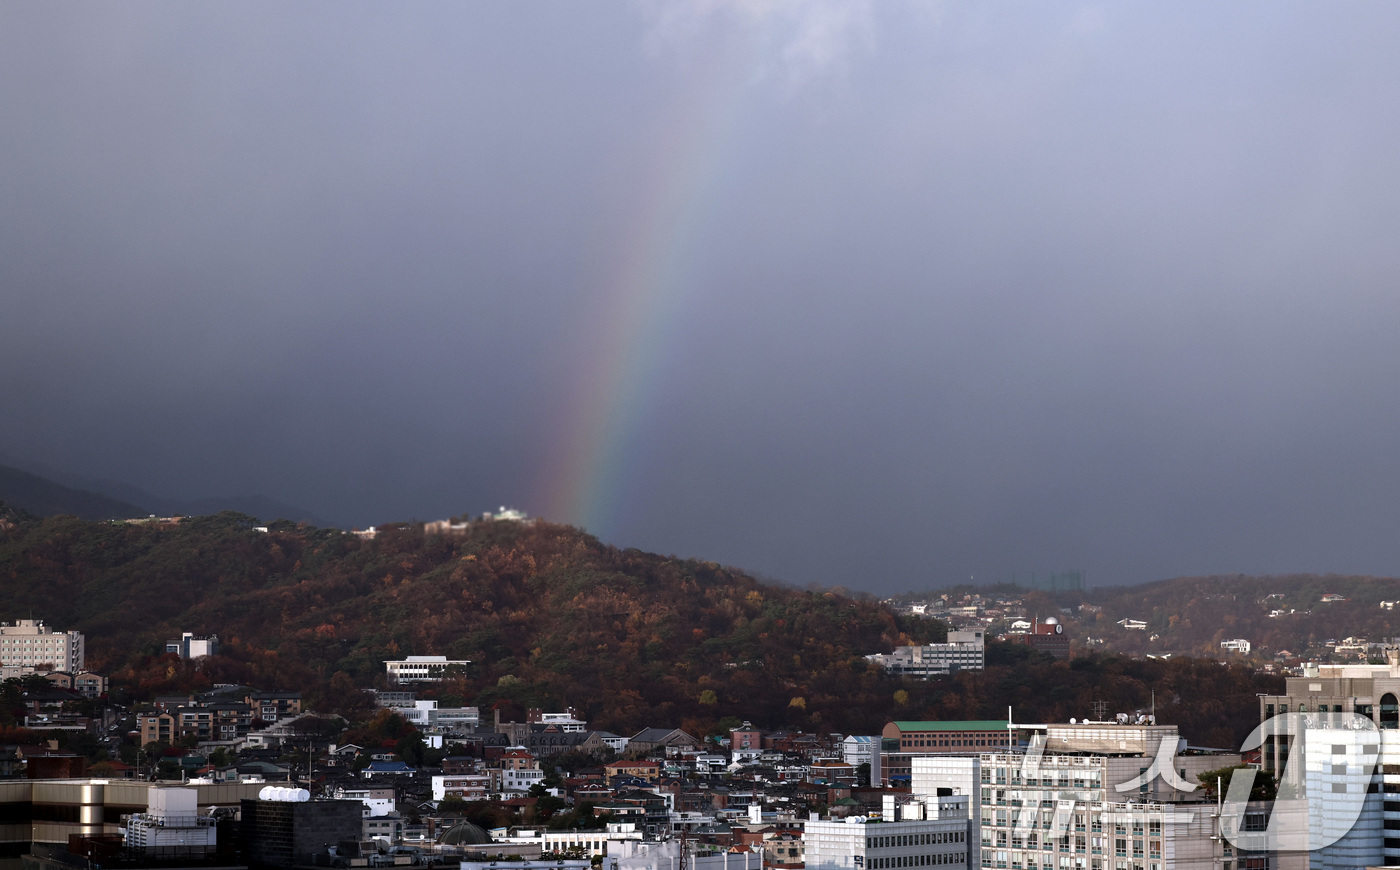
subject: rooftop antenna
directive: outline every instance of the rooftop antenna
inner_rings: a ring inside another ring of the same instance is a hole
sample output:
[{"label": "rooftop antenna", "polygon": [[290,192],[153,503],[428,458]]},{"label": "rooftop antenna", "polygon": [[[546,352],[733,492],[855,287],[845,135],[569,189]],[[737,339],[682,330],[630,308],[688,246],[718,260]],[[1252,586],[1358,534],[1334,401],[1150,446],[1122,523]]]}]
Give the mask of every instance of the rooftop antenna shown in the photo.
[{"label": "rooftop antenna", "polygon": [[1106,701],[1101,699],[1092,702],[1092,708],[1096,721],[1104,722],[1108,706]]}]

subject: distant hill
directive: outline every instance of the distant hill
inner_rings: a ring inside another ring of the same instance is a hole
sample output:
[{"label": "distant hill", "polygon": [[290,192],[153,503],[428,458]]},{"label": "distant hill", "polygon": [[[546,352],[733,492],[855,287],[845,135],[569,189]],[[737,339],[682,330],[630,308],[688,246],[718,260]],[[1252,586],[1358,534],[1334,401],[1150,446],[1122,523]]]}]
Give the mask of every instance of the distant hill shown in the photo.
[{"label": "distant hill", "polygon": [[[1087,714],[1096,699],[1124,711],[1148,705],[1155,692],[1162,721],[1179,723],[1195,743],[1235,743],[1257,720],[1254,693],[1279,690],[1278,679],[1201,661],[1152,662],[1090,657],[1067,663],[1007,645],[992,645],[988,669],[925,682],[893,678],[865,660],[865,654],[943,638],[945,628],[936,621],[895,613],[878,602],[760,582],[730,567],[607,546],[579,529],[542,522],[476,522],[461,536],[427,534],[420,524],[387,525],[372,541],[334,530],[279,523],[260,533],[251,517],[228,513],[175,523],[95,524],[64,517],[20,521],[0,533],[0,619],[18,612],[86,632],[89,665],[145,697],[233,682],[302,690],[317,709],[334,709],[359,687],[382,683],[384,659],[434,653],[471,663],[435,691],[443,702],[503,707],[507,717],[522,717],[527,707],[577,707],[598,727],[629,734],[646,725],[670,725],[707,733],[732,716],[764,727],[873,734],[892,718],[1002,718],[1011,704],[1022,721],[1059,721]],[[195,667],[163,655],[163,639],[184,631],[219,634],[224,651]]]},{"label": "distant hill", "polygon": [[[21,507],[40,516],[68,513],[87,519],[125,518],[156,514],[162,516],[202,516],[231,511],[247,514],[266,522],[283,519],[324,527],[335,525],[303,508],[261,495],[224,496],[193,499],[168,498],[125,483],[97,478],[88,478],[60,471],[41,469],[43,476],[0,464],[0,499]],[[19,497],[31,489],[38,491],[59,490],[105,500],[115,506],[110,510],[81,512],[73,508],[51,510],[47,506],[53,504],[83,503],[72,498],[58,499],[28,499],[36,506],[32,507]],[[6,473],[28,481],[24,486],[6,486]],[[118,509],[122,505],[127,512],[110,512]],[[6,494],[12,490],[17,494],[13,498]]]},{"label": "distant hill", "polygon": [[[1380,602],[1400,600],[1400,580],[1385,577],[1297,574],[1252,577],[1243,575],[1178,578],[1131,588],[1090,589],[1083,598],[1103,609],[1099,613],[1079,612],[1073,621],[1086,634],[1103,637],[1113,648],[1131,652],[1220,655],[1220,641],[1239,638],[1251,641],[1254,656],[1266,659],[1283,650],[1324,660],[1329,652],[1325,642],[1360,636],[1377,643],[1400,635],[1400,610],[1382,610]],[[1147,622],[1146,630],[1127,630],[1116,623],[1125,618]],[[1330,593],[1344,599],[1328,603],[1321,600]]]},{"label": "distant hill", "polygon": [[93,492],[68,487],[12,467],[0,465],[0,500],[38,516],[47,516],[63,514],[77,516],[86,520],[100,520],[148,516],[149,511],[135,504]]},{"label": "distant hill", "polygon": [[[1055,615],[1062,621],[1076,646],[1135,655],[1186,655],[1222,658],[1221,641],[1244,638],[1253,646],[1249,659],[1267,662],[1285,650],[1297,657],[1326,661],[1333,656],[1327,641],[1342,641],[1350,637],[1377,643],[1400,637],[1400,609],[1382,609],[1382,601],[1400,602],[1400,579],[1370,576],[1301,574],[1253,576],[1233,575],[1175,578],[1129,587],[1103,587],[1051,593],[999,586],[974,590],[963,586],[949,593],[956,600],[973,591],[990,600],[1017,600],[1026,617]],[[1013,616],[1008,615],[988,626],[991,632],[1006,630]],[[932,600],[937,593],[903,595],[902,600]],[[1131,629],[1118,624],[1125,619],[1145,623],[1144,629]],[[1341,596],[1340,600],[1323,602],[1325,595]],[[1336,660],[1356,660],[1353,654]]]}]

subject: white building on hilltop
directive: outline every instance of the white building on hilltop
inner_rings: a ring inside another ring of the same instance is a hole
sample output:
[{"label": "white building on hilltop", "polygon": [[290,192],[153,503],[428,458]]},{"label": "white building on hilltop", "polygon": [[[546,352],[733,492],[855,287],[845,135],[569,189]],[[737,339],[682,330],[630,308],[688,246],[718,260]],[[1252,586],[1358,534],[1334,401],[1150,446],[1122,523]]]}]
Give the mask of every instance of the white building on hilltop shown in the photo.
[{"label": "white building on hilltop", "polygon": [[961,670],[983,670],[985,666],[985,637],[981,628],[962,631],[948,631],[947,643],[896,647],[893,653],[868,655],[866,659],[881,665],[887,672],[897,675],[912,676],[924,678],[949,674]]},{"label": "white building on hilltop", "polygon": [[49,666],[53,669],[75,673],[84,669],[85,643],[83,634],[76,631],[63,632],[50,630],[42,620],[23,619],[13,623],[0,623],[0,666]]},{"label": "white building on hilltop", "polygon": [[452,666],[465,666],[470,664],[470,660],[449,660],[444,656],[434,655],[432,656],[408,656],[405,660],[393,661],[385,661],[386,673],[390,684],[398,684],[414,682],[440,682],[447,669]]}]

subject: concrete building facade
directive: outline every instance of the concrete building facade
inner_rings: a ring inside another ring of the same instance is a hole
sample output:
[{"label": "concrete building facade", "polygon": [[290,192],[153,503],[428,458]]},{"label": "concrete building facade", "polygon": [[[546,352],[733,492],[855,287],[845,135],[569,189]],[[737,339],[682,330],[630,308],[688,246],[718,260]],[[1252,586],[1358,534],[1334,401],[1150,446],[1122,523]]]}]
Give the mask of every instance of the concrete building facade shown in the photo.
[{"label": "concrete building facade", "polygon": [[[1239,850],[1222,836],[1233,822],[1221,816],[1214,802],[1190,787],[1199,773],[1240,762],[1233,753],[1180,755],[1181,742],[1174,727],[1093,722],[1059,726],[1032,726],[1034,737],[1029,752],[989,752],[969,757],[923,756],[912,759],[912,794],[925,797],[945,792],[970,796],[969,815],[979,833],[980,866],[1016,870],[1208,870],[1272,870],[1307,867],[1306,857],[1262,850]],[[1239,823],[1257,828],[1267,822],[1269,806],[1251,803]]]},{"label": "concrete building facade", "polygon": [[12,623],[0,623],[0,666],[11,667],[30,667],[47,666],[51,669],[76,673],[84,669],[85,641],[82,633],[75,631],[57,631],[49,629],[42,620],[22,619]]},{"label": "concrete building facade", "polygon": [[971,629],[964,631],[949,631],[946,643],[896,647],[892,653],[867,655],[867,659],[878,664],[891,674],[926,679],[932,676],[942,676],[962,670],[983,670],[985,666],[985,637],[982,629]]},{"label": "concrete building facade", "polygon": [[891,870],[909,867],[976,867],[975,833],[969,821],[967,796],[944,795],[891,807],[893,795],[880,821],[856,815],[842,820],[808,820],[804,826],[805,866],[811,870]]}]

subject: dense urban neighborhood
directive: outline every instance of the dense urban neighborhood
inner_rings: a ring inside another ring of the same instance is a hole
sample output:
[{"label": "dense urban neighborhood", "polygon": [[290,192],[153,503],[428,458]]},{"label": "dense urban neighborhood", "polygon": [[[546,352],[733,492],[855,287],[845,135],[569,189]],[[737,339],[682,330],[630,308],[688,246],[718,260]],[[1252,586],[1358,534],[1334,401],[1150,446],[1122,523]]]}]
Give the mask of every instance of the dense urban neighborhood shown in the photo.
[{"label": "dense urban neighborhood", "polygon": [[[1124,870],[1356,867],[1400,863],[1400,838],[1390,837],[1400,784],[1400,644],[1317,644],[1310,658],[1261,656],[1248,638],[1227,638],[1208,656],[1114,651],[1082,633],[1090,622],[1138,638],[1153,624],[1086,600],[1082,588],[961,591],[877,601],[761,583],[728,568],[607,547],[576,529],[552,525],[504,508],[492,514],[347,532],[226,515],[91,522],[10,512],[0,536],[0,567],[13,577],[8,607],[29,612],[0,625],[0,780],[1,851],[31,866],[363,866],[444,863],[471,869],[544,867],[615,870],[880,870],[910,867]],[[1324,604],[1332,614],[1377,613],[1367,630],[1389,628],[1388,583],[1330,577],[1347,594]],[[1216,604],[1270,584],[1296,602],[1313,581],[1273,579],[1213,586]]]},{"label": "dense urban neighborhood", "polygon": [[[3,739],[3,812],[13,820],[0,847],[36,866],[60,866],[75,854],[121,867],[174,858],[192,866],[226,864],[236,856],[249,865],[454,863],[466,867],[608,866],[636,870],[949,867],[1130,869],[1355,867],[1400,862],[1400,841],[1389,837],[1392,791],[1400,791],[1399,742],[1400,648],[1387,648],[1380,664],[1307,664],[1287,679],[1284,691],[1258,697],[1258,722],[1293,713],[1345,743],[1290,742],[1291,733],[1272,732],[1245,748],[1203,746],[1147,709],[1117,711],[1103,703],[1066,722],[987,720],[892,720],[874,734],[760,728],[733,718],[696,734],[665,720],[623,735],[594,727],[580,710],[530,708],[518,721],[495,707],[447,706],[436,691],[473,662],[428,654],[383,661],[383,688],[340,687],[352,716],[308,708],[301,692],[223,683],[204,691],[139,700],[84,667],[85,637],[30,618],[0,625],[7,706],[22,712]],[[1295,802],[1274,801],[1290,782],[1314,795],[1357,793],[1355,825],[1320,850],[1276,841],[1235,844],[1235,831],[1265,831],[1271,815],[1300,812]],[[906,647],[868,658],[903,679],[925,681],[986,666],[984,634],[967,628],[940,644]],[[220,638],[185,632],[165,642],[162,658],[197,668],[219,652]],[[1233,773],[1248,771],[1253,783],[1232,815],[1219,810]],[[1064,636],[1058,620],[1035,621],[1025,636]],[[100,805],[100,820],[83,814]]]}]

